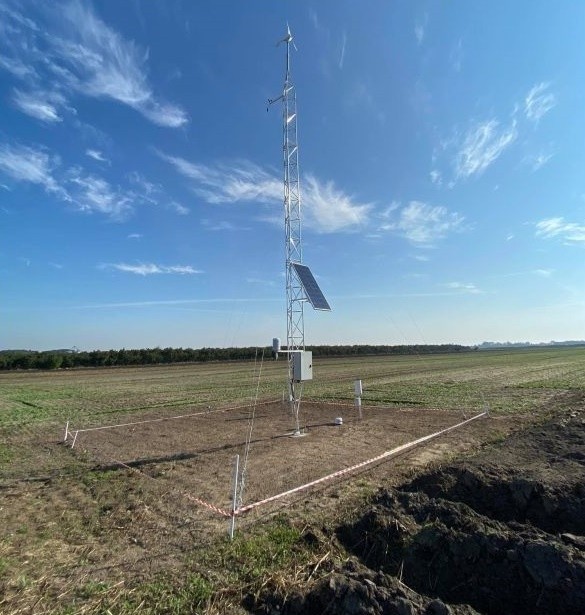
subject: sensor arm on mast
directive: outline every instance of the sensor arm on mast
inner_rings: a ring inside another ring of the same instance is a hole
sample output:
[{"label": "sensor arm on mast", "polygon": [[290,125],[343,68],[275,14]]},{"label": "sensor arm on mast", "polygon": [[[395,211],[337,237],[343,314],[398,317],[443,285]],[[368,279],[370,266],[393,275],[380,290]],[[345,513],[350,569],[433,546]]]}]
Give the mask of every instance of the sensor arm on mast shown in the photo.
[{"label": "sensor arm on mast", "polygon": [[283,100],[284,95],[280,95],[278,98],[272,99],[269,98],[267,101],[267,105],[266,110],[268,112],[271,105],[281,100]]}]

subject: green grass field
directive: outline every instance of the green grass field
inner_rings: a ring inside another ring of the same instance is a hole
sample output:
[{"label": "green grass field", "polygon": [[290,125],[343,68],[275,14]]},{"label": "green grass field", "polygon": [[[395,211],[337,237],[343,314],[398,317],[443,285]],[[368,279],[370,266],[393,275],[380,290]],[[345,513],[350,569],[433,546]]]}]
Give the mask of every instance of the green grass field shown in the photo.
[{"label": "green grass field", "polygon": [[[67,420],[76,428],[118,423],[131,418],[180,415],[209,407],[216,408],[250,403],[257,391],[261,399],[280,399],[286,387],[286,362],[200,364],[39,372],[8,372],[0,374],[0,509],[4,511],[6,532],[0,539],[0,613],[120,613],[242,613],[241,600],[268,587],[279,588],[312,576],[325,559],[339,557],[327,547],[317,551],[301,538],[308,520],[285,517],[264,520],[230,543],[222,539],[203,541],[201,535],[190,535],[189,520],[177,515],[176,505],[162,489],[160,500],[131,474],[96,468],[79,452],[57,445]],[[441,355],[317,359],[314,363],[314,380],[305,386],[304,399],[353,404],[353,381],[360,377],[364,385],[363,408],[374,405],[402,408],[482,410],[486,402],[496,417],[524,415],[523,423],[542,418],[564,393],[585,390],[585,348],[535,348],[523,350],[488,351]],[[160,535],[161,553],[142,550],[140,536]],[[102,565],[120,551],[133,566],[109,568]],[[332,501],[336,515],[343,507],[341,499]],[[152,565],[164,560],[166,573]],[[369,493],[376,486],[361,478]]]},{"label": "green grass field", "polygon": [[[280,398],[286,386],[286,362],[268,360],[262,362],[175,365],[144,367],[88,369],[48,372],[8,372],[0,374],[0,428],[63,423],[68,420],[80,425],[114,422],[131,414],[155,411],[180,412],[186,407],[243,403],[254,397],[259,378],[259,394],[261,398]],[[483,397],[495,412],[528,411],[545,393],[583,387],[585,383],[585,349],[549,348],[507,351],[487,351],[445,355],[370,357],[339,359],[315,359],[314,380],[305,385],[304,395],[307,399],[353,403],[353,380],[361,377],[364,387],[363,404],[402,405],[417,405],[433,407],[481,407]]]},{"label": "green grass field", "polygon": [[[7,372],[0,375],[0,474],[28,453],[23,445],[23,435],[41,430],[58,435],[68,420],[76,428],[115,423],[144,415],[169,416],[196,411],[203,408],[248,403],[254,398],[257,388],[260,399],[281,399],[286,389],[286,361],[260,360],[248,362],[70,370],[41,372]],[[395,407],[460,408],[467,411],[480,410],[486,403],[494,414],[528,413],[556,392],[585,387],[585,348],[533,348],[524,350],[482,351],[443,355],[402,356],[316,359],[314,365],[314,381],[305,384],[304,399],[353,404],[353,380],[361,378],[364,386],[363,404]]]}]

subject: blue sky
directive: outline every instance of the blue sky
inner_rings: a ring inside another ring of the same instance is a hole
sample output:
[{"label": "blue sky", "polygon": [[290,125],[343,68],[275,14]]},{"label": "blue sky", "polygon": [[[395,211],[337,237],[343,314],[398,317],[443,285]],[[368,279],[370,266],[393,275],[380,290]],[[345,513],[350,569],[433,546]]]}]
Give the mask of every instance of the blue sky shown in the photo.
[{"label": "blue sky", "polygon": [[275,46],[290,23],[298,50],[292,57],[293,80],[297,89],[303,208],[304,262],[310,265],[334,310],[330,313],[305,312],[306,343],[478,343],[485,340],[541,341],[585,338],[585,2],[536,0],[447,2],[260,1],[224,2],[83,0],[48,2],[0,0],[0,269],[2,285],[0,348],[46,349],[75,346],[82,349],[267,345],[275,335],[286,339],[280,108],[266,109],[266,100],[282,91],[284,50]]}]

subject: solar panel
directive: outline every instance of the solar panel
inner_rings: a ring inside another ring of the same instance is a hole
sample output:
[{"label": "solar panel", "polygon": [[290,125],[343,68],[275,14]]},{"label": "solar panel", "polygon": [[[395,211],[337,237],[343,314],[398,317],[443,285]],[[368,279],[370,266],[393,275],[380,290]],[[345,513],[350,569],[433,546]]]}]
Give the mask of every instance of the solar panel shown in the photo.
[{"label": "solar panel", "polygon": [[308,299],[315,310],[319,310],[330,311],[331,309],[316,281],[312,273],[308,267],[299,263],[291,263],[296,273],[298,278],[302,285]]}]

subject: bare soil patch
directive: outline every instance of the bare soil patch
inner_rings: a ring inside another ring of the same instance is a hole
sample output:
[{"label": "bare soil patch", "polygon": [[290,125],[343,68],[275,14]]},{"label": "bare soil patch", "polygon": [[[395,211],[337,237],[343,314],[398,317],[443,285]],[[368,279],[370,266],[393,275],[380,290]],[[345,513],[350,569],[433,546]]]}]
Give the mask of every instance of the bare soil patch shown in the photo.
[{"label": "bare soil patch", "polygon": [[[226,536],[228,521],[193,500],[194,496],[222,508],[229,508],[234,455],[244,455],[250,408],[216,411],[194,417],[79,434],[74,450],[61,444],[62,432],[35,431],[33,440],[52,461],[51,469],[34,476],[12,474],[0,484],[0,500],[4,532],[0,547],[0,561],[6,563],[0,582],[4,595],[2,604],[15,613],[34,606],[35,613],[53,613],[57,604],[83,604],[100,587],[133,586],[163,571],[200,570],[193,553]],[[353,407],[321,403],[304,404],[303,417],[308,433],[307,437],[290,438],[292,423],[287,404],[269,403],[256,407],[243,503],[267,497],[372,457],[397,446],[462,421],[462,412],[424,408],[364,408],[364,420],[358,420]],[[238,519],[240,531],[294,505],[296,516],[324,519],[384,476],[397,481],[409,475],[414,468],[476,446],[523,423],[526,418],[480,419],[411,453],[363,471],[349,480],[333,481],[309,492],[302,492]],[[343,416],[343,426],[334,425],[335,417]]]},{"label": "bare soil patch", "polygon": [[[277,403],[259,404],[255,410],[243,408],[205,413],[198,416],[83,433],[78,436],[75,450],[90,455],[93,460],[116,467],[116,462],[121,462],[159,481],[163,485],[200,498],[222,508],[229,508],[235,454],[239,454],[244,464],[246,439],[251,429],[251,439],[245,483],[245,502],[253,502],[282,492],[370,458],[400,445],[448,427],[464,420],[463,412],[425,408],[405,408],[401,409],[374,407],[363,409],[363,419],[359,420],[353,407],[309,402],[303,406],[304,437],[291,437],[293,424],[287,404]],[[343,424],[339,426],[334,423],[337,417],[343,417]],[[253,411],[255,419],[250,423]]]},{"label": "bare soil patch", "polygon": [[[585,403],[582,392],[564,396],[563,407],[554,419],[518,431],[496,445],[485,447],[474,455],[421,474],[395,488],[381,488],[370,506],[353,520],[338,527],[337,538],[355,556],[343,565],[335,565],[328,575],[277,605],[279,611],[289,615],[327,613],[356,614],[406,613],[423,615],[463,613],[536,615],[554,613],[576,615],[585,612]],[[266,600],[265,612],[276,613],[273,597]]]}]

